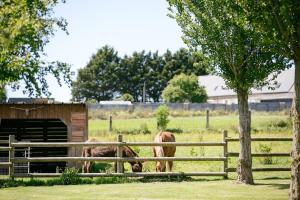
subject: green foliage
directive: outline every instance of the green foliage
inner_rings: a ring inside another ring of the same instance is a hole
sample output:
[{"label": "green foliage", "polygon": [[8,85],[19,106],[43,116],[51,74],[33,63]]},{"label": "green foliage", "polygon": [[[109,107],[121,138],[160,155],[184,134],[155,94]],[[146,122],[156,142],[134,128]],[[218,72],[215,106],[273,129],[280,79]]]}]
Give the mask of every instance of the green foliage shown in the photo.
[{"label": "green foliage", "polygon": [[163,98],[165,102],[178,103],[182,102],[186,102],[197,103],[206,102],[207,98],[207,95],[205,89],[198,84],[198,78],[194,74],[190,75],[181,74],[175,76],[168,82],[168,86],[163,90],[162,95]]},{"label": "green foliage", "polygon": [[3,102],[5,102],[7,97],[6,92],[5,85],[1,85],[0,83],[0,103]]},{"label": "green foliage", "polygon": [[277,120],[271,121],[268,125],[268,127],[273,128],[291,128],[291,122],[287,120],[284,120],[280,119],[282,120]]},{"label": "green foliage", "polygon": [[148,123],[142,123],[140,126],[140,131],[141,129],[140,133],[145,134],[151,134],[151,132],[148,127],[147,124]]},{"label": "green foliage", "polygon": [[[272,147],[266,144],[259,144],[259,152],[264,153],[271,153],[272,149]],[[260,163],[263,164],[268,165],[273,164],[273,162],[272,157],[268,156],[265,156],[267,157],[262,157],[264,158],[260,159]]]},{"label": "green foliage", "polygon": [[49,40],[54,34],[56,27],[66,32],[66,27],[67,23],[64,19],[53,17],[53,10],[59,1],[53,0],[44,1],[32,0],[5,0],[0,2],[0,84],[11,84],[14,88],[18,89],[21,83],[25,84],[25,92],[29,93],[29,95],[36,95],[40,96],[41,94],[50,95],[46,78],[47,74],[52,74],[61,86],[62,80],[69,84],[71,80],[70,66],[65,63],[59,62],[57,61],[47,62],[42,59],[45,45],[49,42]]},{"label": "green foliage", "polygon": [[134,100],[133,96],[127,93],[126,93],[121,96],[121,100],[126,101],[128,101],[133,102]]},{"label": "green foliage", "polygon": [[91,168],[92,173],[97,173],[101,172],[99,173],[103,172],[103,173],[111,171],[112,172],[114,172],[113,165],[110,163],[102,163],[97,162],[93,163],[93,164]]},{"label": "green foliage", "polygon": [[171,12],[170,16],[174,18],[180,26],[184,34],[184,41],[192,47],[197,49],[210,59],[213,70],[224,78],[228,87],[234,90],[238,93],[248,93],[250,88],[255,87],[259,87],[268,84],[267,78],[270,73],[285,69],[289,61],[283,56],[276,53],[276,45],[267,40],[262,37],[264,33],[259,30],[254,28],[250,18],[248,18],[248,14],[239,2],[227,0],[213,1],[207,0],[191,1],[169,0],[170,8]]},{"label": "green foliage", "polygon": [[86,103],[91,104],[97,104],[98,103],[97,100],[93,99],[90,99],[86,101]]},{"label": "green foliage", "polygon": [[93,99],[97,101],[110,100],[114,97],[114,94],[117,90],[117,76],[116,71],[118,67],[120,60],[116,52],[113,48],[108,46],[105,46],[100,49],[92,57],[87,65],[83,68],[79,69],[77,79],[72,84],[72,95],[73,100],[78,101],[87,101]]},{"label": "green foliage", "polygon": [[159,55],[158,52],[147,52],[143,51],[139,52],[134,52],[131,56],[126,55],[120,59],[114,49],[107,46],[104,46],[93,56],[87,66],[79,70],[77,80],[73,82],[73,88],[72,90],[73,100],[81,101],[86,99],[107,100],[113,99],[119,94],[130,94],[133,98],[130,97],[130,101],[138,102],[142,100],[143,89],[145,84],[147,102],[148,101],[159,102],[162,91],[166,86],[168,81],[175,75],[182,73],[200,75],[207,74],[207,70],[208,62],[201,53],[195,53],[183,48],[173,54],[169,51],[162,55]]},{"label": "green foliage", "polygon": [[72,185],[79,184],[80,182],[80,177],[78,175],[78,169],[74,168],[65,168],[65,169],[62,173],[60,177],[61,183],[64,185]]},{"label": "green foliage", "polygon": [[190,151],[190,155],[193,157],[199,156],[198,155],[198,154],[193,146]]},{"label": "green foliage", "polygon": [[169,110],[167,106],[166,105],[162,105],[158,107],[156,111],[157,127],[159,129],[165,130],[167,126],[167,125],[169,122],[168,115],[169,117]]},{"label": "green foliage", "polygon": [[113,129],[114,132],[121,134],[128,135],[132,135],[147,134],[151,134],[151,132],[148,127],[146,123],[142,123],[141,125],[140,123],[140,128],[135,128],[123,130],[119,129]]}]

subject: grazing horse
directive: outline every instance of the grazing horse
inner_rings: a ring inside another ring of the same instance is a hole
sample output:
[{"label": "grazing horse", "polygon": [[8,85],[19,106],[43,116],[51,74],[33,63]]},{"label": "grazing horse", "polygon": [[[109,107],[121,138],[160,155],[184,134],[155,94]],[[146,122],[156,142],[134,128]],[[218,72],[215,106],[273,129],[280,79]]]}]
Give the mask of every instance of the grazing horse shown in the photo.
[{"label": "grazing horse", "polygon": [[[117,154],[117,147],[115,146],[105,146],[91,147],[87,146],[82,148],[82,157],[115,157]],[[123,157],[138,157],[138,155],[128,146],[123,146],[122,151],[122,153]],[[134,162],[129,162],[132,168],[132,171],[135,172],[141,172],[142,170],[142,163],[138,161],[139,162],[136,162],[132,161]],[[82,167],[82,172],[85,173],[90,173],[92,164],[94,162],[90,161],[84,161],[84,163]],[[97,142],[97,140],[95,139],[91,139],[86,142]],[[116,162],[115,164],[115,172],[116,170]]]},{"label": "grazing horse", "polygon": [[[176,146],[155,146],[153,147],[154,157],[174,157],[176,150]],[[154,142],[158,142],[156,143],[163,142],[175,142],[175,137],[172,133],[168,132],[165,132],[161,131],[161,132],[157,134],[154,140]],[[166,161],[157,161],[156,164],[156,171],[159,172],[165,172],[166,170]],[[173,161],[167,161],[168,163],[168,168],[170,172],[172,171],[173,163]]]}]

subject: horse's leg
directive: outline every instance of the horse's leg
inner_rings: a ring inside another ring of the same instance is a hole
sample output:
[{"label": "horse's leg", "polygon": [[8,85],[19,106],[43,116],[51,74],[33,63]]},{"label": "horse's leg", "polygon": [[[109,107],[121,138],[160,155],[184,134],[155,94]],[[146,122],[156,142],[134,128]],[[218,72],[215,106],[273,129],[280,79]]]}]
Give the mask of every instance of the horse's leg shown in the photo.
[{"label": "horse's leg", "polygon": [[167,162],[164,162],[163,165],[162,172],[166,172],[166,166]]},{"label": "horse's leg", "polygon": [[116,174],[117,170],[117,162],[114,162],[114,171]]},{"label": "horse's leg", "polygon": [[172,172],[173,162],[174,161],[168,161],[168,168],[170,172]]},{"label": "horse's leg", "polygon": [[82,173],[86,173],[87,171],[86,166],[87,168],[87,161],[84,161],[82,168]]},{"label": "horse's leg", "polygon": [[90,173],[91,169],[91,162],[89,161],[87,161],[86,169],[87,173]]}]

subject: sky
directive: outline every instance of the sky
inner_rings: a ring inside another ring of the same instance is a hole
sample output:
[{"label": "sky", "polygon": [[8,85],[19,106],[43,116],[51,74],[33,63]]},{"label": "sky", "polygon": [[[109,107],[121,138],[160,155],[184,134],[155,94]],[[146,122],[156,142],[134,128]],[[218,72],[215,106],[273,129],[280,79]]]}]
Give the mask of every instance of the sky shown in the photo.
[{"label": "sky", "polygon": [[[79,68],[85,67],[92,55],[99,49],[105,45],[111,46],[118,52],[119,56],[130,55],[135,51],[140,51],[144,50],[153,52],[158,50],[161,55],[168,49],[173,52],[181,48],[186,46],[181,39],[182,34],[179,27],[174,20],[168,17],[168,5],[166,0],[67,0],[66,4],[59,4],[55,9],[55,17],[62,17],[66,19],[68,23],[67,27],[69,35],[60,30],[56,31],[55,36],[51,38],[45,49],[47,56],[46,60],[57,60],[69,63],[75,74]],[[48,78],[50,87],[49,90],[52,94],[53,98],[58,101],[68,102],[71,98],[71,89],[64,85],[61,87],[57,84],[54,78]],[[12,91],[12,89],[8,89],[8,97],[28,97],[20,91]],[[77,78],[74,75],[73,79]]]}]

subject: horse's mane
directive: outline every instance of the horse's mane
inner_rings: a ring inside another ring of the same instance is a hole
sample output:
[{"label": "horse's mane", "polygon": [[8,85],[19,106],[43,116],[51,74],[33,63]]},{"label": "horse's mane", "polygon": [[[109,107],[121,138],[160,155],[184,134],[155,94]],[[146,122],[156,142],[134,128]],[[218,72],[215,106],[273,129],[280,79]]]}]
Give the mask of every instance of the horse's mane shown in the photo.
[{"label": "horse's mane", "polygon": [[134,157],[138,157],[137,153],[130,147],[129,146],[125,146],[125,148],[126,148],[130,151],[127,153],[131,153],[131,155],[127,155],[127,156]]}]

